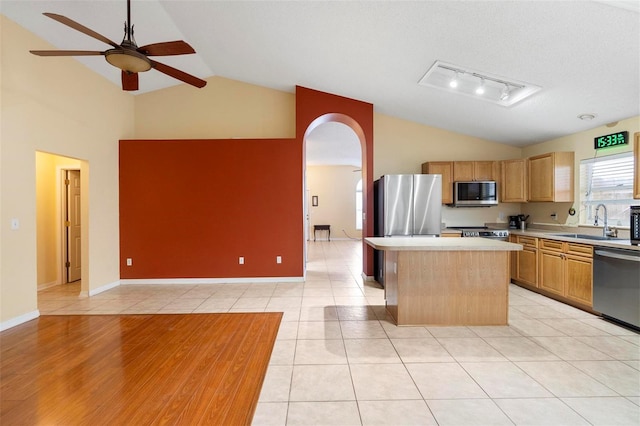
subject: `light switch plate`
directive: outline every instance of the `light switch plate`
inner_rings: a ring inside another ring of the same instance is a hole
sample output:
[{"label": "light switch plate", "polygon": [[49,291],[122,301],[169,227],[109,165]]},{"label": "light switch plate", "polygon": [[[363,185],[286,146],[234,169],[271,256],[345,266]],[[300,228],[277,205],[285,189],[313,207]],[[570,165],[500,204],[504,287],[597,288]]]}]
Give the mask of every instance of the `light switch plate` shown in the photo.
[{"label": "light switch plate", "polygon": [[19,223],[19,219],[15,218],[14,218],[12,219],[11,220],[11,226],[10,224],[11,230],[18,230],[20,225]]}]

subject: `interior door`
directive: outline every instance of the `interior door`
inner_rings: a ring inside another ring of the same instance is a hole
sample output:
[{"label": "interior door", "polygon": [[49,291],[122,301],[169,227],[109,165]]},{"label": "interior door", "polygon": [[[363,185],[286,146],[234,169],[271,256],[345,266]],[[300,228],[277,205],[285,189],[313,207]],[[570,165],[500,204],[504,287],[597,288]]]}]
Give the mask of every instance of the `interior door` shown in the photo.
[{"label": "interior door", "polygon": [[80,191],[81,187],[80,170],[67,170],[67,178],[65,182],[66,190],[66,223],[66,258],[67,282],[73,282],[81,279],[81,200]]}]

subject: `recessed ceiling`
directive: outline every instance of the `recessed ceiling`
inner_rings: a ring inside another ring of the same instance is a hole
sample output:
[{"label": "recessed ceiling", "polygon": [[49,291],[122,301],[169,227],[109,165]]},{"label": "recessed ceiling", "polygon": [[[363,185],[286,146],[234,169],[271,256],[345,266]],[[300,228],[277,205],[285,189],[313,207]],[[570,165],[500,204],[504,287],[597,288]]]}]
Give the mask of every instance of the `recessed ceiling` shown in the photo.
[{"label": "recessed ceiling", "polygon": [[418,84],[446,91],[450,94],[468,96],[475,100],[481,100],[505,107],[509,107],[533,95],[543,88],[533,84],[511,78],[488,73],[453,64],[449,64],[441,61],[436,61]]},{"label": "recessed ceiling", "polygon": [[[215,75],[290,92],[299,85],[373,103],[376,112],[448,130],[516,146],[523,146],[594,128],[640,114],[640,17],[637,2],[559,1],[359,1],[184,1],[132,0],[132,16],[138,44],[184,39],[195,48],[197,54],[166,58],[166,63],[203,79]],[[24,1],[1,0],[1,12],[59,49],[93,49],[104,47],[99,42],[43,16],[42,12],[60,13],[119,42],[126,17],[126,1]],[[428,68],[437,60],[453,63],[539,85],[543,90],[508,108],[417,84]],[[177,84],[177,81],[152,70],[140,79],[140,94]],[[119,85],[120,73],[101,58],[85,57],[77,60]],[[596,115],[592,121],[579,120],[578,115],[588,112]],[[55,58],[41,58],[44,65]],[[49,48],[43,44],[32,49]]]}]

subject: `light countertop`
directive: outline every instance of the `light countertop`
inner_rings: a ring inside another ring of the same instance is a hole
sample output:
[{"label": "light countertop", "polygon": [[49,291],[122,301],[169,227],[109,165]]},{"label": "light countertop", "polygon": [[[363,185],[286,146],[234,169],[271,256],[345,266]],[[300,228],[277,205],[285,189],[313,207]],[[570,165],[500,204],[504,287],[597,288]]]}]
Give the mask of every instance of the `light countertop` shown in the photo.
[{"label": "light countertop", "polygon": [[397,251],[517,251],[522,250],[522,245],[485,238],[477,238],[473,237],[457,238],[419,237],[369,237],[364,239],[368,245],[378,250]]},{"label": "light countertop", "polygon": [[577,238],[555,235],[553,234],[569,234],[573,232],[569,231],[560,231],[538,230],[534,228],[533,229],[524,231],[512,229],[508,229],[511,235],[519,235],[570,242],[601,247],[604,247],[626,249],[640,251],[640,246],[632,245],[630,244],[630,240],[617,239],[605,240],[594,240],[581,238]]}]

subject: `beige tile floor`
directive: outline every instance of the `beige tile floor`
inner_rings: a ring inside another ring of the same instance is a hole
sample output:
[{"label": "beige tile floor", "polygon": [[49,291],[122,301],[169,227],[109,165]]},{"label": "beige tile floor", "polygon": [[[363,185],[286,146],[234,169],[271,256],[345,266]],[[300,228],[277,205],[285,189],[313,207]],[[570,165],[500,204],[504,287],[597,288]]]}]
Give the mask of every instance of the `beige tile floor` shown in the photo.
[{"label": "beige tile floor", "polygon": [[89,298],[78,298],[79,285],[67,285],[39,292],[39,309],[42,314],[183,313],[197,312],[282,311],[284,315],[254,420],[254,425],[474,425],[497,424],[540,425],[640,425],[640,335],[563,304],[512,285],[510,289],[510,326],[501,327],[396,327],[385,314],[383,292],[375,283],[361,282],[361,245],[350,241],[310,242],[306,283],[270,283],[191,285],[124,285]]}]

